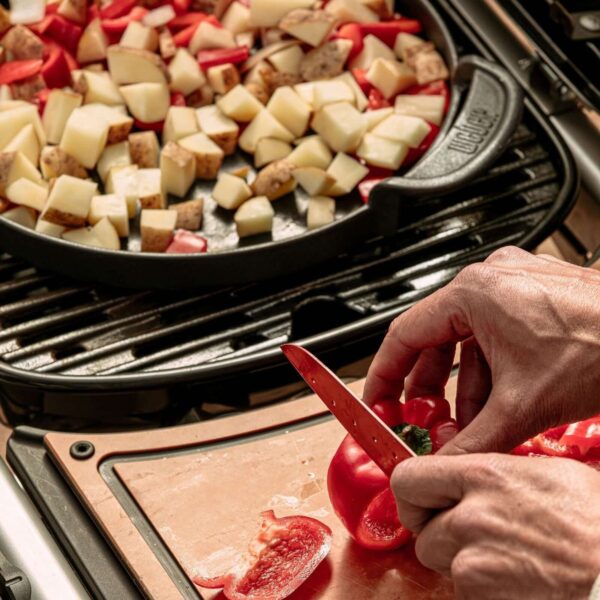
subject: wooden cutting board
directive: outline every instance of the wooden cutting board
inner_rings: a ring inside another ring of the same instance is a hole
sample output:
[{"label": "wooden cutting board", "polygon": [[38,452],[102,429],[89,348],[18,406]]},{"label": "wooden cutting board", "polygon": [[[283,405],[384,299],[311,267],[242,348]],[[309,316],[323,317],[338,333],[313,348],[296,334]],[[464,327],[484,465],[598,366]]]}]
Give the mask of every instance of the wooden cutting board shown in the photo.
[{"label": "wooden cutting board", "polygon": [[[193,585],[186,594],[162,566],[160,557],[166,549],[184,575],[190,578],[197,574],[216,574],[245,549],[258,530],[261,510],[273,509],[277,516],[300,514],[313,516],[333,529],[333,547],[328,559],[292,597],[297,600],[441,599],[452,598],[452,582],[423,568],[415,558],[412,546],[396,552],[381,553],[362,550],[350,539],[331,509],[326,488],[327,466],[344,433],[340,425],[328,417],[321,402],[313,396],[238,415],[174,429],[128,434],[85,436],[95,446],[95,455],[87,460],[73,460],[68,448],[82,436],[51,433],[46,436],[46,444],[90,511],[147,595],[160,600],[194,596]],[[197,590],[206,599],[224,598],[218,591]],[[153,541],[143,532],[148,523],[156,537]]]}]

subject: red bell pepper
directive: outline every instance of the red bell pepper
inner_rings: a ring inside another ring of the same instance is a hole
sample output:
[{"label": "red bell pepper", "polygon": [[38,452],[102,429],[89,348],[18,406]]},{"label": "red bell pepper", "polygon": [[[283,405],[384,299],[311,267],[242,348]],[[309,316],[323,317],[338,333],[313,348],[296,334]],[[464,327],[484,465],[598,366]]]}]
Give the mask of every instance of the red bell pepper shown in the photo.
[{"label": "red bell pepper", "polygon": [[386,108],[391,106],[390,102],[388,101],[378,89],[373,87],[369,90],[368,97],[368,110],[376,110],[382,108]]},{"label": "red bell pepper", "polygon": [[44,33],[70,52],[76,54],[78,44],[83,31],[82,27],[77,25],[58,14],[50,15],[50,21]]},{"label": "red bell pepper", "polygon": [[[155,122],[144,122],[134,118],[134,124],[137,129],[149,131],[154,131],[158,133],[161,133],[164,127],[164,120],[159,121]],[[186,106],[186,101],[184,95],[179,92],[175,92],[170,94],[170,106]]]},{"label": "red bell pepper", "polygon": [[48,88],[61,88],[71,85],[71,74],[64,50],[56,44],[49,47],[49,53],[43,65],[41,73]]},{"label": "red bell pepper", "polygon": [[170,21],[166,26],[173,32],[175,32],[184,29],[193,25],[197,25],[208,17],[208,15],[202,12],[189,12],[191,13],[184,14],[177,16]]},{"label": "red bell pepper", "polygon": [[173,106],[185,107],[186,106],[186,102],[185,97],[181,92],[172,92],[170,96],[170,105]]},{"label": "red bell pepper", "polygon": [[114,0],[100,9],[100,15],[101,19],[115,19],[128,14],[137,4],[137,0]]},{"label": "red bell pepper", "polygon": [[186,14],[189,10],[191,5],[191,0],[171,0],[171,4],[174,10],[177,15],[182,15]]},{"label": "red bell pepper", "polygon": [[207,253],[208,245],[206,238],[192,232],[183,230],[178,230],[175,234],[174,239],[168,247],[166,253],[184,254],[197,253]]},{"label": "red bell pepper", "polygon": [[8,84],[34,76],[41,71],[43,63],[42,59],[30,59],[28,60],[19,60],[11,61],[0,64],[0,85],[4,84]]},{"label": "red bell pepper", "polygon": [[332,534],[328,527],[315,519],[304,516],[291,516],[278,519],[271,510],[261,514],[263,520],[257,538],[250,544],[247,555],[226,574],[216,577],[194,577],[194,583],[198,586],[211,589],[223,589],[224,596],[230,600],[282,600],[290,595],[304,583],[330,551]]},{"label": "red bell pepper", "polygon": [[368,174],[365,177],[358,185],[358,191],[364,203],[368,203],[370,193],[373,187],[382,181],[390,177],[395,173],[392,170],[379,167],[370,166]]},{"label": "red bell pepper", "polygon": [[222,28],[221,23],[212,15],[206,15],[203,13],[190,13],[196,15],[198,15],[192,23],[173,35],[173,41],[177,47],[187,47],[190,43],[197,29],[201,22],[206,21],[217,28]]},{"label": "red bell pepper", "polygon": [[249,58],[249,50],[247,46],[240,46],[235,48],[225,48],[209,50],[202,50],[198,52],[197,57],[199,65],[204,71],[211,67],[223,64],[230,63],[235,64],[243,62]]},{"label": "red bell pepper", "polygon": [[357,83],[365,95],[369,96],[368,95],[372,87],[371,83],[366,79],[366,75],[367,71],[366,69],[360,69],[354,68],[356,69],[352,69],[352,73]]},{"label": "red bell pepper", "polygon": [[592,449],[600,448],[600,416],[596,417],[572,424],[567,427],[560,439],[560,443],[572,447],[577,448],[580,452],[582,456],[586,456]]},{"label": "red bell pepper", "polygon": [[396,20],[371,23],[364,23],[358,24],[363,37],[367,35],[373,35],[390,47],[394,47],[396,38],[399,33],[404,33],[417,34],[421,32],[422,28],[420,21],[413,19],[401,18]]},{"label": "red bell pepper", "polygon": [[35,94],[35,102],[37,103],[40,116],[43,116],[44,111],[50,94],[52,90],[48,88],[44,88],[46,89],[41,90]]},{"label": "red bell pepper", "polygon": [[100,22],[103,30],[109,39],[110,43],[118,43],[128,25],[133,21],[141,21],[145,15],[149,12],[145,7],[135,6],[128,14],[118,18],[112,19],[105,19]]},{"label": "red bell pepper", "polygon": [[337,32],[336,31],[332,37],[334,39],[346,39],[352,41],[352,47],[347,60],[351,60],[358,55],[362,51],[364,44],[364,37],[361,31],[359,24],[355,23],[348,23],[341,26]]},{"label": "red bell pepper", "polygon": [[[354,540],[366,549],[391,550],[406,544],[413,535],[398,520],[395,501],[389,483],[389,478],[370,458],[351,436],[347,435],[334,456],[328,470],[328,492],[334,510]],[[398,402],[382,402],[372,407],[386,423],[418,454],[425,454],[437,451],[441,446],[455,435],[458,429],[456,423],[450,416],[450,407],[445,399],[432,397],[410,399],[404,406]]]}]

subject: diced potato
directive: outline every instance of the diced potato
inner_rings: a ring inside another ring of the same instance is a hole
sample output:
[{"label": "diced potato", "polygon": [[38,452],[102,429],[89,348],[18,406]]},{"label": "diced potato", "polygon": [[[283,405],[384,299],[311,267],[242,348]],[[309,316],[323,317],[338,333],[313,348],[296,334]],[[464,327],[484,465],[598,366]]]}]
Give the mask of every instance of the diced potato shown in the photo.
[{"label": "diced potato", "polygon": [[225,94],[228,92],[240,83],[240,78],[238,70],[233,64],[228,63],[210,67],[207,71],[208,80],[212,88],[216,93]]},{"label": "diced potato", "polygon": [[170,210],[175,210],[177,214],[176,228],[180,229],[184,229],[192,231],[196,231],[200,229],[202,221],[204,201],[202,197],[168,206]]},{"label": "diced potato", "polygon": [[40,174],[32,163],[20,152],[2,152],[0,155],[0,196],[5,196],[6,190],[12,183],[22,178],[25,178],[36,183],[41,183],[42,179]]},{"label": "diced potato", "polygon": [[107,217],[99,221],[92,229],[92,233],[99,242],[101,248],[112,250],[120,250],[121,246],[118,233],[115,227],[109,218]]},{"label": "diced potato", "polygon": [[320,136],[311,136],[297,146],[286,159],[298,167],[307,167],[312,166],[324,169],[327,169],[333,158],[331,152]]},{"label": "diced potato", "polygon": [[332,149],[338,152],[353,152],[358,146],[366,129],[366,126],[362,115],[351,103],[337,103],[327,105],[317,112],[313,118],[311,126],[323,139]]},{"label": "diced potato", "polygon": [[245,201],[252,196],[252,191],[245,181],[241,178],[227,173],[220,173],[217,182],[212,192],[212,195],[217,204],[223,208],[231,210],[236,209]]},{"label": "diced potato", "polygon": [[171,78],[170,88],[174,91],[178,91],[187,96],[202,86],[206,83],[206,78],[202,72],[196,59],[184,48],[179,48],[175,56],[168,67]]},{"label": "diced potato", "polygon": [[195,108],[189,107],[171,106],[166,117],[163,129],[163,143],[165,144],[170,141],[175,141],[193,134],[198,131],[198,125]]},{"label": "diced potato", "polygon": [[52,237],[60,238],[66,230],[66,228],[62,226],[51,223],[40,218],[38,219],[35,227],[35,231]]},{"label": "diced potato", "polygon": [[11,89],[9,85],[7,84],[4,84],[0,85],[0,102],[4,102],[8,100],[9,101],[13,99]]},{"label": "diced potato", "polygon": [[352,90],[354,94],[354,103],[360,112],[365,111],[369,103],[368,99],[357,82],[353,75],[350,72],[346,71],[333,80],[335,81],[341,81],[348,85]]},{"label": "diced potato", "polygon": [[350,193],[363,178],[368,174],[369,170],[356,160],[344,153],[338,153],[327,169],[327,173],[337,181],[328,191],[328,195],[337,196]]},{"label": "diced potato", "polygon": [[259,140],[266,137],[274,138],[289,142],[293,141],[295,136],[276,119],[270,111],[262,109],[246,128],[239,139],[239,145],[245,152],[253,153]]},{"label": "diced potato", "polygon": [[196,177],[201,179],[210,180],[216,178],[224,158],[224,151],[204,133],[200,132],[191,136],[186,137],[179,140],[179,144],[194,154],[196,161]]},{"label": "diced potato", "polygon": [[110,171],[106,181],[105,190],[106,194],[115,194],[124,198],[127,205],[128,215],[130,219],[134,217],[137,211],[137,206],[139,198],[139,192],[137,176],[138,169],[138,165],[114,167]]},{"label": "diced potato", "polygon": [[[14,60],[18,60],[39,59],[43,58],[44,44],[42,40],[32,31],[27,27],[22,24],[17,24],[8,30],[2,39],[2,45],[6,51],[10,52]],[[14,18],[14,5],[11,14],[11,18]]]},{"label": "diced potato", "polygon": [[293,45],[272,54],[268,57],[269,62],[280,72],[296,75],[300,74],[300,65],[305,55],[299,45]]},{"label": "diced potato", "polygon": [[86,90],[83,103],[88,104],[94,103],[103,104],[109,106],[121,106],[125,101],[118,88],[112,80],[108,72],[104,71],[100,72],[86,71],[83,75],[85,80]]},{"label": "diced potato", "polygon": [[190,52],[194,55],[200,50],[204,49],[225,48],[231,48],[235,47],[235,41],[233,33],[225,28],[220,28],[216,27],[207,21],[202,21],[196,30],[190,42],[189,47]]},{"label": "diced potato", "polygon": [[251,30],[253,27],[250,21],[250,10],[240,2],[233,1],[221,19],[222,26],[235,35]]},{"label": "diced potato", "polygon": [[79,227],[84,225],[87,219],[92,198],[97,192],[97,183],[80,179],[66,175],[58,177],[53,185],[41,218],[47,221],[66,227]]},{"label": "diced potato", "polygon": [[123,47],[134,48],[154,52],[158,47],[158,35],[155,29],[148,27],[137,21],[131,21],[128,25],[120,40],[119,45]]},{"label": "diced potato", "polygon": [[132,163],[129,147],[129,142],[120,142],[122,143],[112,145],[106,147],[99,160],[97,166],[97,171],[102,181],[105,182],[112,167],[131,165]]},{"label": "diced potato", "polygon": [[29,229],[34,229],[36,224],[36,214],[33,209],[23,206],[18,206],[2,213],[3,217],[8,220],[19,224]]},{"label": "diced potato", "polygon": [[408,147],[405,143],[377,136],[372,133],[366,133],[356,153],[361,158],[368,164],[375,166],[394,170],[398,169],[404,160],[408,152]]},{"label": "diced potato", "polygon": [[425,52],[419,52],[406,62],[415,72],[417,83],[421,86],[435,81],[444,80],[449,78],[449,72],[441,55],[433,49]]},{"label": "diced potato", "polygon": [[41,146],[46,145],[46,137],[38,111],[37,106],[29,104],[23,104],[12,101],[10,106],[6,106],[7,110],[0,111],[0,149],[4,149],[9,142],[19,133],[22,128],[28,124],[32,124],[37,135]]},{"label": "diced potato", "polygon": [[363,114],[363,117],[366,123],[367,131],[370,131],[374,128],[385,119],[394,113],[394,109],[391,107],[382,108],[368,111]]},{"label": "diced potato", "polygon": [[129,135],[129,149],[132,163],[141,168],[158,168],[160,147],[155,131],[145,131],[143,132],[137,132]]},{"label": "diced potato", "polygon": [[47,146],[41,151],[40,164],[43,177],[48,180],[59,177],[61,175],[68,175],[84,179],[88,177],[87,171],[80,163],[57,146]]},{"label": "diced potato", "polygon": [[440,95],[400,95],[396,97],[394,109],[395,113],[398,114],[423,118],[427,121],[436,125],[441,125],[443,118],[446,99]]},{"label": "diced potato", "polygon": [[417,83],[417,79],[413,70],[405,64],[394,60],[392,61],[381,58],[377,58],[372,64],[365,77],[368,81],[382,93],[385,98],[391,98],[404,90]]},{"label": "diced potato", "polygon": [[359,55],[357,56],[351,61],[350,66],[353,69],[361,69],[365,70],[370,68],[373,63],[377,58],[381,58],[393,61],[396,57],[393,51],[384,43],[374,35],[370,34],[366,36],[365,35],[363,48]]},{"label": "diced potato", "polygon": [[310,198],[308,202],[307,217],[307,228],[310,230],[324,226],[333,222],[335,218],[335,200],[329,197],[323,196],[316,196]]},{"label": "diced potato", "polygon": [[159,35],[159,46],[160,54],[163,60],[167,60],[175,56],[177,49],[172,35],[170,31],[166,26],[160,30]]},{"label": "diced potato", "polygon": [[147,123],[153,123],[164,120],[170,106],[170,95],[169,90],[166,84],[152,83],[139,83],[119,88],[121,93],[124,97],[130,113],[138,120]]},{"label": "diced potato", "polygon": [[240,47],[242,46],[246,46],[250,49],[254,47],[255,41],[255,33],[252,31],[249,31],[236,34],[235,37],[236,46]]},{"label": "diced potato", "polygon": [[411,148],[418,148],[431,130],[431,128],[426,121],[418,117],[393,114],[384,120],[372,130],[373,134],[390,140],[402,142]]},{"label": "diced potato", "polygon": [[258,173],[251,186],[253,193],[258,196],[264,196],[273,201],[289,193],[294,190],[296,186],[296,182],[292,175],[294,165],[286,160],[281,160],[269,164]]},{"label": "diced potato", "polygon": [[273,27],[277,25],[282,18],[292,11],[298,9],[307,9],[311,8],[313,4],[313,0],[253,0],[250,9],[250,20],[253,27]]},{"label": "diced potato", "polygon": [[44,186],[24,178],[21,178],[10,184],[6,189],[6,197],[14,204],[28,207],[40,212],[44,209],[48,196],[48,190]]},{"label": "diced potato", "polygon": [[83,227],[81,228],[65,230],[61,237],[67,241],[93,247],[103,247],[100,241],[96,236],[91,228],[87,227]]},{"label": "diced potato", "polygon": [[53,89],[50,93],[44,111],[42,122],[48,143],[55,144],[60,143],[66,123],[73,110],[81,106],[83,99],[82,95],[67,90]]},{"label": "diced potato", "polygon": [[109,194],[94,196],[91,201],[88,219],[90,224],[95,225],[105,218],[108,218],[116,230],[119,237],[129,237],[129,219],[126,199],[115,194]]},{"label": "diced potato", "polygon": [[377,15],[358,0],[332,0],[326,5],[325,10],[342,22],[346,23],[351,22],[364,23],[377,22],[379,19]]},{"label": "diced potato", "polygon": [[4,152],[22,152],[35,167],[39,164],[40,152],[41,151],[39,141],[32,124],[27,124],[4,149]]},{"label": "diced potato", "polygon": [[155,210],[147,209],[142,211],[140,223],[141,237],[141,250],[144,252],[164,252],[172,241],[177,220],[177,211],[173,210]]},{"label": "diced potato", "polygon": [[309,106],[290,86],[285,86],[276,89],[267,105],[267,109],[277,120],[282,125],[293,134],[294,137],[299,137],[303,135],[308,127],[311,111]]},{"label": "diced potato", "polygon": [[196,178],[196,167],[195,156],[188,150],[180,146],[174,142],[168,142],[161,151],[160,156],[160,168],[162,176],[162,184],[165,192],[173,194],[181,197],[185,196]]},{"label": "diced potato", "polygon": [[394,51],[399,60],[406,61],[408,57],[408,49],[413,49],[422,47],[427,43],[425,40],[415,35],[407,33],[399,33],[396,37],[394,47]]},{"label": "diced potato", "polygon": [[314,88],[315,82],[303,82],[293,86],[294,91],[308,104],[311,109],[313,108],[314,96]]},{"label": "diced potato", "polygon": [[380,18],[385,19],[392,18],[394,14],[394,0],[361,0],[361,2],[380,17]]},{"label": "diced potato", "polygon": [[[176,17],[176,13],[172,5],[168,4],[164,4],[152,10],[142,17],[142,24],[151,28],[158,28],[167,25],[170,21]],[[154,2],[150,4],[153,6],[158,3]]]},{"label": "diced potato", "polygon": [[279,28],[300,40],[315,47],[320,45],[327,37],[335,25],[335,17],[324,10],[302,9],[296,9],[284,16],[279,23]]},{"label": "diced potato", "polygon": [[80,164],[89,169],[94,168],[106,145],[108,134],[108,123],[102,119],[90,119],[88,114],[80,108],[73,111],[67,121],[63,135],[60,144],[60,148],[77,160]]},{"label": "diced potato", "polygon": [[335,179],[323,169],[311,166],[309,167],[301,167],[295,168],[292,172],[293,177],[302,188],[311,196],[315,196],[324,193],[335,183]]},{"label": "diced potato", "polygon": [[236,149],[239,131],[239,126],[231,119],[223,114],[223,113],[216,105],[210,105],[196,110],[196,116],[200,130],[204,133],[223,150],[226,155],[234,154]]},{"label": "diced potato", "polygon": [[15,82],[11,83],[11,91],[15,99],[19,99],[24,100],[30,103],[34,103],[36,100],[36,95],[47,88],[46,84],[40,73],[31,77]]},{"label": "diced potato", "polygon": [[352,48],[352,41],[344,39],[336,39],[327,42],[316,48],[311,49],[302,59],[299,72],[301,77],[306,81],[311,81],[323,79],[328,79],[340,75],[343,71],[350,52]]},{"label": "diced potato", "polygon": [[314,83],[313,98],[313,106],[316,111],[328,104],[339,102],[347,102],[355,105],[355,95],[352,89],[343,81],[335,79],[333,80],[318,81]]},{"label": "diced potato", "polygon": [[107,48],[107,57],[109,70],[114,83],[118,85],[144,83],[161,83],[166,85],[169,75],[165,64],[158,55],[150,51],[123,47],[114,45]]},{"label": "diced potato", "polygon": [[62,0],[59,5],[57,12],[64,17],[79,24],[84,24],[86,20],[87,10],[87,0]]},{"label": "diced potato", "polygon": [[162,209],[166,208],[166,202],[160,169],[138,169],[136,177],[137,181],[140,205],[144,209]]},{"label": "diced potato", "polygon": [[186,102],[187,106],[197,108],[203,107],[212,104],[214,99],[215,93],[211,86],[207,83],[191,94],[186,98]]},{"label": "diced potato", "polygon": [[268,198],[263,196],[253,198],[242,204],[235,213],[234,218],[238,235],[241,238],[263,233],[267,233],[272,230],[274,211],[271,203]]},{"label": "diced potato", "polygon": [[225,115],[238,122],[249,122],[262,110],[263,106],[259,100],[245,87],[238,84],[216,102],[218,107]]},{"label": "diced potato", "polygon": [[258,168],[278,160],[285,158],[291,154],[292,150],[292,146],[287,142],[273,138],[261,138],[257,144],[254,156],[254,165]]},{"label": "diced potato", "polygon": [[108,131],[106,145],[112,145],[127,140],[133,125],[133,119],[127,115],[126,107],[116,106],[108,106],[101,104],[93,103],[95,104],[87,104],[76,110],[87,115],[87,118],[93,120],[102,120],[106,122],[108,126]]},{"label": "diced potato", "polygon": [[96,18],[90,22],[83,32],[78,44],[76,58],[78,63],[83,64],[104,60],[107,56],[108,40],[102,28],[100,19]]}]

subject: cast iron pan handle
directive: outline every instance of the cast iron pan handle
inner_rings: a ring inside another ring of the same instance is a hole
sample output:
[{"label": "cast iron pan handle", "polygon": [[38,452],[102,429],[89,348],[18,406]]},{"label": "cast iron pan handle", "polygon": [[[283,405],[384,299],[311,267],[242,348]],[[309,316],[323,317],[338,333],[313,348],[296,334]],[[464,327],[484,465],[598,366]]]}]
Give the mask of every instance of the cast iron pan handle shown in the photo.
[{"label": "cast iron pan handle", "polygon": [[470,183],[489,168],[502,154],[509,140],[520,121],[523,103],[522,90],[515,80],[501,66],[476,56],[465,56],[460,59],[454,75],[454,94],[469,89],[458,116],[440,143],[405,177],[392,177],[380,183],[372,189],[368,203],[376,215],[378,232],[384,235],[392,234],[397,230],[402,214],[402,205],[407,201],[446,194]]}]

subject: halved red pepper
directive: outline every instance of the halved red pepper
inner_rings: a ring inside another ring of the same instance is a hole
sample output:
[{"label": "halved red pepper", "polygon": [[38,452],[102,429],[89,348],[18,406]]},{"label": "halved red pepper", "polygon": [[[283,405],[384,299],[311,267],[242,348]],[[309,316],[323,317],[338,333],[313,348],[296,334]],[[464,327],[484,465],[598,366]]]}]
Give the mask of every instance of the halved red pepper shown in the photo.
[{"label": "halved red pepper", "polygon": [[197,59],[200,66],[204,71],[211,67],[229,63],[235,64],[243,62],[249,58],[249,50],[247,46],[240,46],[235,48],[225,48],[209,50],[201,50],[197,55]]},{"label": "halved red pepper", "polygon": [[343,25],[336,31],[332,37],[334,39],[346,39],[352,41],[352,46],[348,58],[350,60],[357,56],[362,51],[364,44],[364,36],[358,23],[348,23]]},{"label": "halved red pepper", "polygon": [[328,527],[315,519],[304,516],[291,516],[277,519],[272,511],[267,511],[261,514],[263,520],[257,538],[249,545],[248,552],[228,573],[215,577],[196,576],[193,583],[201,587],[212,589],[223,589],[224,596],[230,600],[282,600],[290,595],[303,584],[323,560],[330,550],[332,534]]},{"label": "halved red pepper", "polygon": [[49,47],[49,53],[43,65],[41,73],[48,88],[61,88],[71,85],[71,73],[64,50],[56,44]]},{"label": "halved red pepper", "polygon": [[421,32],[422,28],[421,22],[414,19],[403,18],[395,20],[370,23],[364,23],[358,24],[363,37],[367,35],[373,35],[379,39],[388,46],[393,47],[395,43],[396,38],[399,33],[404,33],[417,34]]},{"label": "halved red pepper", "polygon": [[28,60],[16,60],[7,62],[0,64],[0,85],[4,84],[8,84],[34,76],[41,71],[43,63],[42,59],[30,59]]},{"label": "halved red pepper", "polygon": [[141,21],[144,16],[148,13],[148,9],[136,5],[127,15],[113,19],[105,19],[100,22],[103,30],[109,39],[110,43],[118,43],[128,25],[133,21]]},{"label": "halved red pepper", "polygon": [[[328,469],[328,492],[334,510],[354,540],[365,548],[376,550],[391,550],[406,544],[413,535],[398,520],[395,501],[389,483],[389,478],[370,458],[351,436],[347,435],[334,456]],[[374,405],[373,409],[378,413],[382,420],[410,445],[417,454],[426,454],[434,452],[455,435],[458,430],[456,423],[450,416],[450,408],[446,399],[434,397],[423,397],[410,400],[403,405],[398,402],[384,402]]]}]

